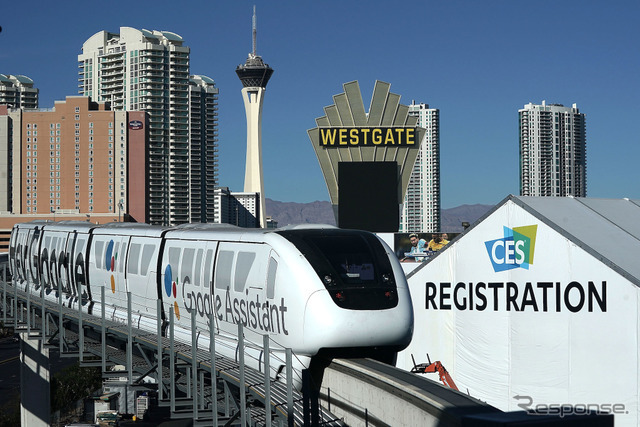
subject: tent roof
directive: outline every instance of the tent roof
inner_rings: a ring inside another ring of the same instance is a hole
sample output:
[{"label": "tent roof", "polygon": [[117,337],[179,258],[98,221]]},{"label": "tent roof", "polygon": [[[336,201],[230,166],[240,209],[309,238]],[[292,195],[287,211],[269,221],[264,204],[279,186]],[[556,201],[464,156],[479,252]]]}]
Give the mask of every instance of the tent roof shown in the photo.
[{"label": "tent roof", "polygon": [[561,197],[535,197],[509,196],[498,205],[499,207],[510,201],[521,207],[617,272],[640,287],[640,263],[638,259],[640,252],[640,200]]},{"label": "tent roof", "polygon": [[[640,199],[606,199],[567,197],[535,197],[511,195],[504,199],[455,239],[454,244],[472,229],[510,201],[528,212],[597,259],[636,285],[640,287],[640,220]],[[434,257],[408,274],[408,278],[415,274],[436,257]],[[453,245],[447,245],[441,252]]]}]

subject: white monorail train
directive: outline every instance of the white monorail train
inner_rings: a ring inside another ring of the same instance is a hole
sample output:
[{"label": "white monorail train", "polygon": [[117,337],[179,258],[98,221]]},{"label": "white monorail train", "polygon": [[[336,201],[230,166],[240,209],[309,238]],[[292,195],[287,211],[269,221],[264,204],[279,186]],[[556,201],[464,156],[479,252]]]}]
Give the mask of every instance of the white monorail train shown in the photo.
[{"label": "white monorail train", "polygon": [[[260,346],[265,334],[270,335],[272,350],[293,349],[296,370],[336,357],[373,357],[390,363],[410,342],[413,330],[413,310],[405,276],[392,250],[374,234],[325,226],[283,228],[273,231],[201,224],[164,228],[144,224],[118,223],[99,226],[84,222],[41,222],[15,224],[10,239],[10,268],[16,287],[39,295],[41,291],[52,301],[58,301],[58,288],[62,289],[64,305],[77,308],[79,301],[85,312],[101,315],[101,287],[105,287],[106,312],[109,319],[122,322],[127,319],[127,291],[132,293],[131,303],[135,326],[154,333],[157,329],[157,316],[161,315],[165,326],[173,306],[175,339],[191,343],[191,316],[196,315],[199,346],[208,346],[210,315],[213,309],[217,351],[231,358],[237,357],[237,324],[242,323],[248,352],[254,354],[245,361],[256,369],[262,366]],[[271,377],[282,371],[282,357],[271,357]],[[162,313],[157,313],[157,300],[162,300]]]}]

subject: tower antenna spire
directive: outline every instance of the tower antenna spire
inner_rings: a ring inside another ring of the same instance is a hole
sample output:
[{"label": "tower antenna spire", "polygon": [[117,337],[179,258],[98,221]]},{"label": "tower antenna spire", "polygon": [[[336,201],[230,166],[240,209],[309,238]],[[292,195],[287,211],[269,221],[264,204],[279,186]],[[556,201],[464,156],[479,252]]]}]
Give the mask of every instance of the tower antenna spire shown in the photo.
[{"label": "tower antenna spire", "polygon": [[256,7],[254,4],[253,8],[252,29],[252,42],[253,40],[252,48],[253,46],[252,52],[254,57],[256,56],[257,40],[257,22],[256,11]]}]

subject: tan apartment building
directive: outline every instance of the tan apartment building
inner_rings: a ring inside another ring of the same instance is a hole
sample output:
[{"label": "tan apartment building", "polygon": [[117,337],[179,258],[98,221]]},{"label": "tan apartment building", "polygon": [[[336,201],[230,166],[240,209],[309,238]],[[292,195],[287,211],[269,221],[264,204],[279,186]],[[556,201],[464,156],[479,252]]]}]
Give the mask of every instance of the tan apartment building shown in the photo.
[{"label": "tan apartment building", "polygon": [[101,223],[121,220],[147,222],[148,218],[147,152],[148,142],[148,114],[144,112],[111,111],[108,103],[97,103],[85,96],[70,96],[64,101],[56,101],[54,108],[29,110],[0,107],[0,230],[10,230],[14,223],[39,219],[78,219]]}]

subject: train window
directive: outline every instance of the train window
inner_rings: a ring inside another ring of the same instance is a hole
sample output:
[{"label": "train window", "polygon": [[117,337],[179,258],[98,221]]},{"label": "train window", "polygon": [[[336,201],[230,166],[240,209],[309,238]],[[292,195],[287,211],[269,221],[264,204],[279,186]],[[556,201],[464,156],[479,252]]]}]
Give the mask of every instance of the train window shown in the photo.
[{"label": "train window", "polygon": [[183,282],[185,283],[188,281],[192,284],[193,272],[193,263],[194,259],[195,249],[191,248],[184,249],[181,266],[181,274]]},{"label": "train window", "polygon": [[94,251],[96,268],[99,269],[103,268],[102,263],[103,256],[102,254],[104,243],[105,242],[101,241],[97,240],[95,243],[95,249]]},{"label": "train window", "polygon": [[204,278],[204,286],[210,287],[211,285],[211,274],[213,270],[213,264],[212,266],[214,250],[209,249],[211,250],[207,250],[204,266],[205,271]]},{"label": "train window", "polygon": [[274,297],[275,291],[276,275],[278,263],[273,257],[270,257],[269,261],[267,277],[267,299],[273,299]]},{"label": "train window", "polygon": [[215,284],[216,288],[224,289],[230,285],[231,281],[231,273],[233,260],[234,256],[234,252],[230,251],[220,251],[218,255],[215,273]]},{"label": "train window", "polygon": [[362,283],[374,280],[374,262],[372,256],[365,243],[361,238],[348,236],[328,236],[326,237],[314,239],[313,242],[324,255],[329,262],[345,283]]},{"label": "train window", "polygon": [[204,252],[204,251],[201,247],[197,252],[195,264],[194,279],[194,283],[192,283],[196,286],[200,286],[201,278],[202,264],[202,260]]},{"label": "train window", "polygon": [[[120,242],[116,242],[114,246],[113,254],[112,254],[114,261],[114,270],[119,269],[121,270],[121,267],[124,262],[120,252]],[[111,266],[107,266],[108,269]]]},{"label": "train window", "polygon": [[323,231],[307,230],[297,233],[291,230],[277,232],[292,242],[303,254],[307,258],[318,274],[322,279],[328,273],[333,276],[333,280],[346,285],[364,285],[376,283],[376,271],[373,265],[383,265],[390,269],[388,260],[384,262],[385,256],[381,246],[375,237],[367,234],[353,231]]},{"label": "train window", "polygon": [[117,268],[118,272],[122,273],[124,272],[125,260],[125,249],[128,243],[124,242],[119,243],[120,247],[120,251],[117,252],[120,262],[117,263]]},{"label": "train window", "polygon": [[[177,277],[178,268],[180,259],[180,255],[181,249],[176,247],[172,247],[170,248],[169,249],[169,263],[172,267],[172,271],[175,270],[175,274]],[[172,280],[175,278],[171,278]]]},{"label": "train window", "polygon": [[141,244],[131,244],[129,251],[129,255],[127,265],[127,272],[131,274],[138,274],[138,266],[140,254],[140,250]]},{"label": "train window", "polygon": [[253,264],[256,257],[256,254],[252,252],[239,252],[236,264],[235,274],[234,281],[234,289],[236,292],[240,292],[244,290],[247,279],[251,268]]},{"label": "train window", "polygon": [[146,276],[155,250],[155,246],[150,244],[145,244],[143,248],[142,256],[141,269],[140,273],[142,276]]}]

